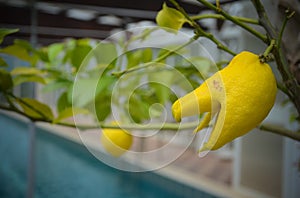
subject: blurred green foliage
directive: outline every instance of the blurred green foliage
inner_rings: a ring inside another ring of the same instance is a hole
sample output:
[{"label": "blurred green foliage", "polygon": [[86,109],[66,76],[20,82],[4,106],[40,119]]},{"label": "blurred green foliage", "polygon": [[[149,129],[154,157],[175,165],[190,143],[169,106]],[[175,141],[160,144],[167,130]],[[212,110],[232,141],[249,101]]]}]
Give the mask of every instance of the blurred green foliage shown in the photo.
[{"label": "blurred green foliage", "polygon": [[[83,39],[68,39],[64,41],[37,48],[32,47],[30,43],[24,40],[15,40],[13,44],[0,48],[0,54],[5,54],[14,59],[18,59],[28,63],[28,67],[14,65],[12,70],[5,69],[7,64],[3,58],[0,59],[0,65],[4,68],[0,69],[0,82],[1,94],[5,95],[6,101],[5,107],[14,109],[33,120],[44,120],[48,122],[58,123],[77,114],[88,114],[93,116],[96,121],[105,121],[111,114],[113,104],[128,112],[129,120],[138,123],[149,120],[152,116],[159,117],[163,111],[153,108],[150,116],[149,110],[152,105],[158,103],[162,105],[170,104],[177,98],[172,89],[176,86],[183,88],[182,80],[174,70],[178,71],[184,75],[193,88],[197,87],[202,77],[208,75],[211,62],[202,57],[191,57],[190,61],[178,55],[176,64],[173,68],[166,67],[168,59],[161,61],[149,69],[140,71],[132,75],[116,77],[113,73],[143,65],[152,61],[163,54],[170,51],[166,49],[144,48],[132,50],[127,49],[131,42],[138,40],[144,40],[151,34],[151,30],[147,29],[139,36],[134,36],[125,44],[121,45],[115,42],[103,42],[87,38]],[[56,107],[52,109],[49,105],[32,98],[22,98],[14,94],[13,88],[29,82],[40,84],[42,93],[49,93],[58,94],[55,101]],[[2,41],[5,36],[18,31],[14,29],[0,29],[0,40]],[[117,97],[112,99],[114,90],[118,90]],[[197,66],[193,66],[191,62],[197,62]],[[122,87],[116,89],[116,85]]]}]

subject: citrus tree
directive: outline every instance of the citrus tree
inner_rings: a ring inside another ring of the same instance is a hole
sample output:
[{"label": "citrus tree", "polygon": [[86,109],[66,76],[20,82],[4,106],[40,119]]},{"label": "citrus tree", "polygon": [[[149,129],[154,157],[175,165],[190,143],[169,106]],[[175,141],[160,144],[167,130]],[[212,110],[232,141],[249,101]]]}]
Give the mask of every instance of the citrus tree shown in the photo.
[{"label": "citrus tree", "polygon": [[[116,41],[99,41],[91,39],[69,39],[65,41],[38,48],[23,40],[15,40],[13,44],[0,48],[0,53],[5,55],[0,57],[0,91],[2,99],[0,109],[14,112],[28,118],[33,122],[43,122],[72,127],[77,127],[83,130],[94,128],[112,129],[105,132],[107,138],[127,149],[131,148],[127,144],[123,145],[122,141],[118,143],[117,135],[109,135],[109,131],[128,130],[134,129],[143,130],[170,130],[189,129],[198,131],[208,126],[211,120],[215,120],[212,134],[201,150],[217,149],[236,138],[245,134],[255,127],[300,141],[300,132],[289,130],[268,125],[259,125],[269,113],[275,101],[277,89],[285,94],[298,112],[295,122],[299,122],[300,108],[300,88],[296,73],[292,70],[282,49],[282,40],[286,24],[294,14],[292,10],[287,11],[280,29],[276,29],[270,21],[262,3],[258,0],[252,0],[253,7],[257,12],[258,19],[233,16],[223,10],[218,0],[213,4],[205,0],[197,1],[215,13],[196,16],[191,16],[174,0],[169,0],[168,5],[164,3],[156,18],[158,27],[148,28],[129,38]],[[258,54],[254,54],[246,51],[239,53],[232,50],[211,33],[206,31],[199,25],[199,20],[213,18],[229,21],[244,29],[265,44],[265,50]],[[135,42],[143,42],[154,32],[162,28],[172,34],[178,34],[183,25],[187,25],[194,30],[194,34],[185,44],[159,49],[145,47],[130,49],[130,45]],[[219,49],[231,55],[233,59],[224,62],[214,63],[207,57],[199,56],[184,58],[178,54],[189,53],[182,50],[187,46],[197,41],[202,36],[212,41]],[[47,104],[35,98],[24,97],[15,94],[14,88],[29,83],[42,85],[42,91],[57,94],[55,106]],[[144,125],[154,117],[160,119],[163,113],[162,107],[153,104],[161,104],[173,112],[174,119],[166,121]],[[175,86],[184,90],[183,77],[194,90],[180,99],[169,87]],[[127,112],[117,118],[122,121],[117,124],[112,122],[113,105],[121,108]],[[76,123],[69,118],[81,114],[92,119],[96,124]],[[27,63],[27,66],[10,67],[5,57],[15,58]],[[177,123],[182,117],[194,115],[198,115],[201,120],[200,124],[193,122]],[[274,61],[282,78],[276,80],[267,62]],[[15,33],[18,29],[9,29],[1,28],[0,33],[0,44],[7,35]],[[168,60],[178,56],[182,57],[172,65],[168,64]],[[258,32],[252,25],[260,26],[263,30]],[[216,66],[220,71],[209,70]],[[127,136],[120,132],[125,137],[132,142],[131,137]],[[182,77],[175,75],[179,71]],[[173,104],[171,109],[169,104]]]}]

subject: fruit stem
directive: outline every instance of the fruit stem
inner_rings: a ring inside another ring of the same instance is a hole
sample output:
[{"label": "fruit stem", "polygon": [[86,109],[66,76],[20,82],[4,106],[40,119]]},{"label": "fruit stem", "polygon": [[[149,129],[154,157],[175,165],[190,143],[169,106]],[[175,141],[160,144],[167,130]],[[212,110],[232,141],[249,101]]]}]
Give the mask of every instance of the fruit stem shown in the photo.
[{"label": "fruit stem", "polygon": [[273,49],[274,48],[276,43],[275,39],[272,39],[269,46],[266,49],[263,54],[262,53],[259,57],[261,63],[269,62],[274,60],[274,58],[271,53]]}]

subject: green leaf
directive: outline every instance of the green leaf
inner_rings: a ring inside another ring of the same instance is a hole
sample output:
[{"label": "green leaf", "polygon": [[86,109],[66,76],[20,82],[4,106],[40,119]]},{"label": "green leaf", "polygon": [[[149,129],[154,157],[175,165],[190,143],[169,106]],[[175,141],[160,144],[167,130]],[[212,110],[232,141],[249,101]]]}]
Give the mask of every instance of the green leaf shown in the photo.
[{"label": "green leaf", "polygon": [[[163,9],[160,11],[158,13],[156,17],[156,21],[159,26],[162,27],[163,27],[175,30],[176,32],[180,29],[181,29],[184,23],[188,22],[184,15],[176,9],[168,7],[166,3],[163,4]],[[165,29],[167,30],[169,29]]]},{"label": "green leaf", "polygon": [[20,99],[16,99],[16,101],[22,108],[24,113],[34,118],[42,118],[52,120],[54,117],[51,108],[47,105],[36,100],[31,98],[18,98]]},{"label": "green leaf", "polygon": [[67,71],[61,68],[48,68],[45,70],[47,74],[47,77],[50,79],[56,80],[71,81],[69,77],[70,76],[71,76],[70,72]]},{"label": "green leaf", "polygon": [[77,44],[80,45],[88,45],[86,46],[90,45],[91,39],[89,38],[84,38],[76,40]]},{"label": "green leaf", "polygon": [[108,86],[109,88],[117,79],[113,76],[102,76],[97,85],[96,91],[96,95],[100,94],[103,90],[107,90],[106,91],[108,90]]},{"label": "green leaf", "polygon": [[92,49],[92,47],[88,45],[77,45],[72,52],[71,58],[71,62],[74,67],[78,69],[81,65],[83,61],[88,54]]},{"label": "green leaf", "polygon": [[63,58],[62,61],[63,64],[68,64],[68,61],[70,61],[72,56],[72,51],[70,50],[66,50]]},{"label": "green leaf", "polygon": [[98,78],[83,78],[81,79],[77,79],[72,87],[70,87],[68,95],[68,101],[72,101],[74,102],[73,105],[77,107],[83,107],[96,97],[96,89],[98,81]]},{"label": "green leaf", "polygon": [[46,84],[46,82],[44,78],[40,76],[32,75],[19,75],[15,77],[14,76],[13,81],[14,85],[16,86],[23,83],[28,82],[35,82],[37,83]]},{"label": "green leaf", "polygon": [[34,52],[35,50],[31,44],[31,43],[26,40],[16,39],[14,40],[14,44],[19,46],[27,50],[28,51]]},{"label": "green leaf", "polygon": [[152,59],[153,54],[152,53],[152,49],[150,48],[145,48],[147,49],[142,49],[130,51],[126,52],[127,62],[127,68],[131,68],[137,66],[142,63],[146,63],[151,61]]},{"label": "green leaf", "polygon": [[12,76],[13,75],[35,75],[44,74],[45,72],[39,69],[31,67],[17,67],[15,68],[11,71]]},{"label": "green leaf", "polygon": [[58,54],[62,52],[64,48],[64,44],[62,43],[55,43],[48,46],[48,57],[51,63],[55,58],[56,58]]},{"label": "green leaf", "polygon": [[49,62],[48,52],[47,51],[45,47],[37,50],[35,50],[36,55],[38,55],[38,56],[41,60],[45,62]]},{"label": "green leaf", "polygon": [[[33,61],[35,61],[39,58],[43,61],[48,62],[48,57],[46,53],[43,49],[43,48],[39,50],[33,47],[31,43],[26,40],[16,39],[15,38],[14,43],[15,45],[19,46],[24,49],[31,54],[32,54],[31,56]],[[35,62],[31,62],[33,63]]]},{"label": "green leaf", "polygon": [[71,60],[73,50],[75,49],[76,45],[76,40],[72,38],[70,39],[69,39],[64,43],[65,45],[65,54],[62,60],[62,63],[65,64],[69,61]]},{"label": "green leaf", "polygon": [[63,92],[60,96],[57,101],[57,111],[60,112],[64,111],[67,107],[68,108],[72,106],[72,104],[68,99],[68,94],[67,92]]},{"label": "green leaf", "polygon": [[152,49],[151,48],[147,48],[143,50],[142,59],[143,62],[146,63],[151,61],[153,56]]},{"label": "green leaf", "polygon": [[[196,68],[199,73],[205,78],[208,77],[209,72],[211,67],[213,63],[207,58],[203,57],[192,57],[188,59],[192,65],[189,67],[193,67]],[[205,80],[204,78],[203,80]]]},{"label": "green leaf", "polygon": [[90,103],[89,107],[95,109],[97,118],[100,122],[105,120],[107,117],[111,112],[111,94],[109,93],[107,94],[100,94],[97,96],[94,104],[92,103]]},{"label": "green leaf", "polygon": [[86,109],[70,107],[69,108],[65,108],[64,110],[59,113],[58,117],[54,119],[53,123],[57,123],[63,120],[74,116],[80,114],[89,114],[89,111]]},{"label": "green leaf", "polygon": [[30,63],[34,65],[36,62],[38,57],[35,55],[30,55],[28,51],[23,47],[16,44],[5,47],[6,48],[0,49],[0,53],[3,53],[14,56],[20,59]]},{"label": "green leaf", "polygon": [[73,86],[69,91],[68,98],[71,102],[73,98],[73,105],[77,107],[83,107],[95,99],[98,94],[112,84],[115,79],[114,77],[108,76],[104,76],[100,78],[102,79],[96,78],[87,78],[77,79]]},{"label": "green leaf", "polygon": [[99,64],[111,64],[118,56],[116,46],[112,43],[102,43],[102,42],[97,45],[97,46],[93,51],[95,57],[96,57],[98,65]]},{"label": "green leaf", "polygon": [[2,43],[5,36],[9,34],[15,33],[16,32],[20,30],[18,29],[14,29],[0,28],[0,45]]},{"label": "green leaf", "polygon": [[157,96],[159,101],[161,104],[165,104],[166,102],[167,100],[168,102],[170,92],[170,88],[164,85],[165,84],[155,83],[151,83],[151,87],[154,88],[156,95]]},{"label": "green leaf", "polygon": [[137,66],[141,63],[143,56],[143,52],[140,50],[136,50],[134,51],[130,51],[126,53],[127,59],[127,69]]},{"label": "green leaf", "polygon": [[0,91],[7,91],[11,89],[12,89],[13,85],[12,77],[11,76],[9,72],[3,69],[0,69]]},{"label": "green leaf", "polygon": [[[165,55],[165,54],[170,52],[170,49],[163,48],[161,49],[160,49],[158,53],[157,58],[162,56]],[[166,63],[166,60],[168,59],[165,59],[159,62],[160,63]],[[179,52],[178,54],[180,54]]]},{"label": "green leaf", "polygon": [[69,88],[72,84],[71,82],[67,81],[55,81],[53,82],[48,84],[43,87],[42,91],[45,92],[53,92],[57,90],[65,88]]},{"label": "green leaf", "polygon": [[170,88],[172,84],[174,76],[174,74],[172,70],[171,71],[167,70],[164,70],[162,71],[154,73],[151,73],[151,75],[149,75],[149,79],[151,83],[150,86],[151,87],[155,90],[155,94],[159,100],[161,104],[165,104],[167,100],[168,101],[170,93]]},{"label": "green leaf", "polygon": [[141,123],[141,122],[150,118],[149,112],[150,104],[147,103],[141,100],[133,94],[129,101],[128,111],[131,118],[137,123]]},{"label": "green leaf", "polygon": [[9,66],[8,65],[3,58],[0,57],[0,66],[5,67]]},{"label": "green leaf", "polygon": [[18,68],[14,68],[11,72],[12,75],[15,75],[14,80],[13,78],[14,84],[14,85],[18,85],[25,82],[34,82],[44,84],[46,84],[46,80],[42,76],[38,76],[44,74],[45,72],[39,69],[31,67],[16,67]]}]

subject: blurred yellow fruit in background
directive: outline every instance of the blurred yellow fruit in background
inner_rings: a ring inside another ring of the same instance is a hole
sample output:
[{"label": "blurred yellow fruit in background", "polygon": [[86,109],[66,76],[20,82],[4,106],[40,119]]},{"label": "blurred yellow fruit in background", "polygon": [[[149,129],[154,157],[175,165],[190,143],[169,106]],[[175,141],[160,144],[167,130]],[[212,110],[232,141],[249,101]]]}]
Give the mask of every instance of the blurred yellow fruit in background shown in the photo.
[{"label": "blurred yellow fruit in background", "polygon": [[129,150],[133,142],[133,137],[128,131],[120,129],[116,129],[106,128],[102,130],[101,142],[105,150],[110,154],[115,157],[119,157],[127,151]]}]

